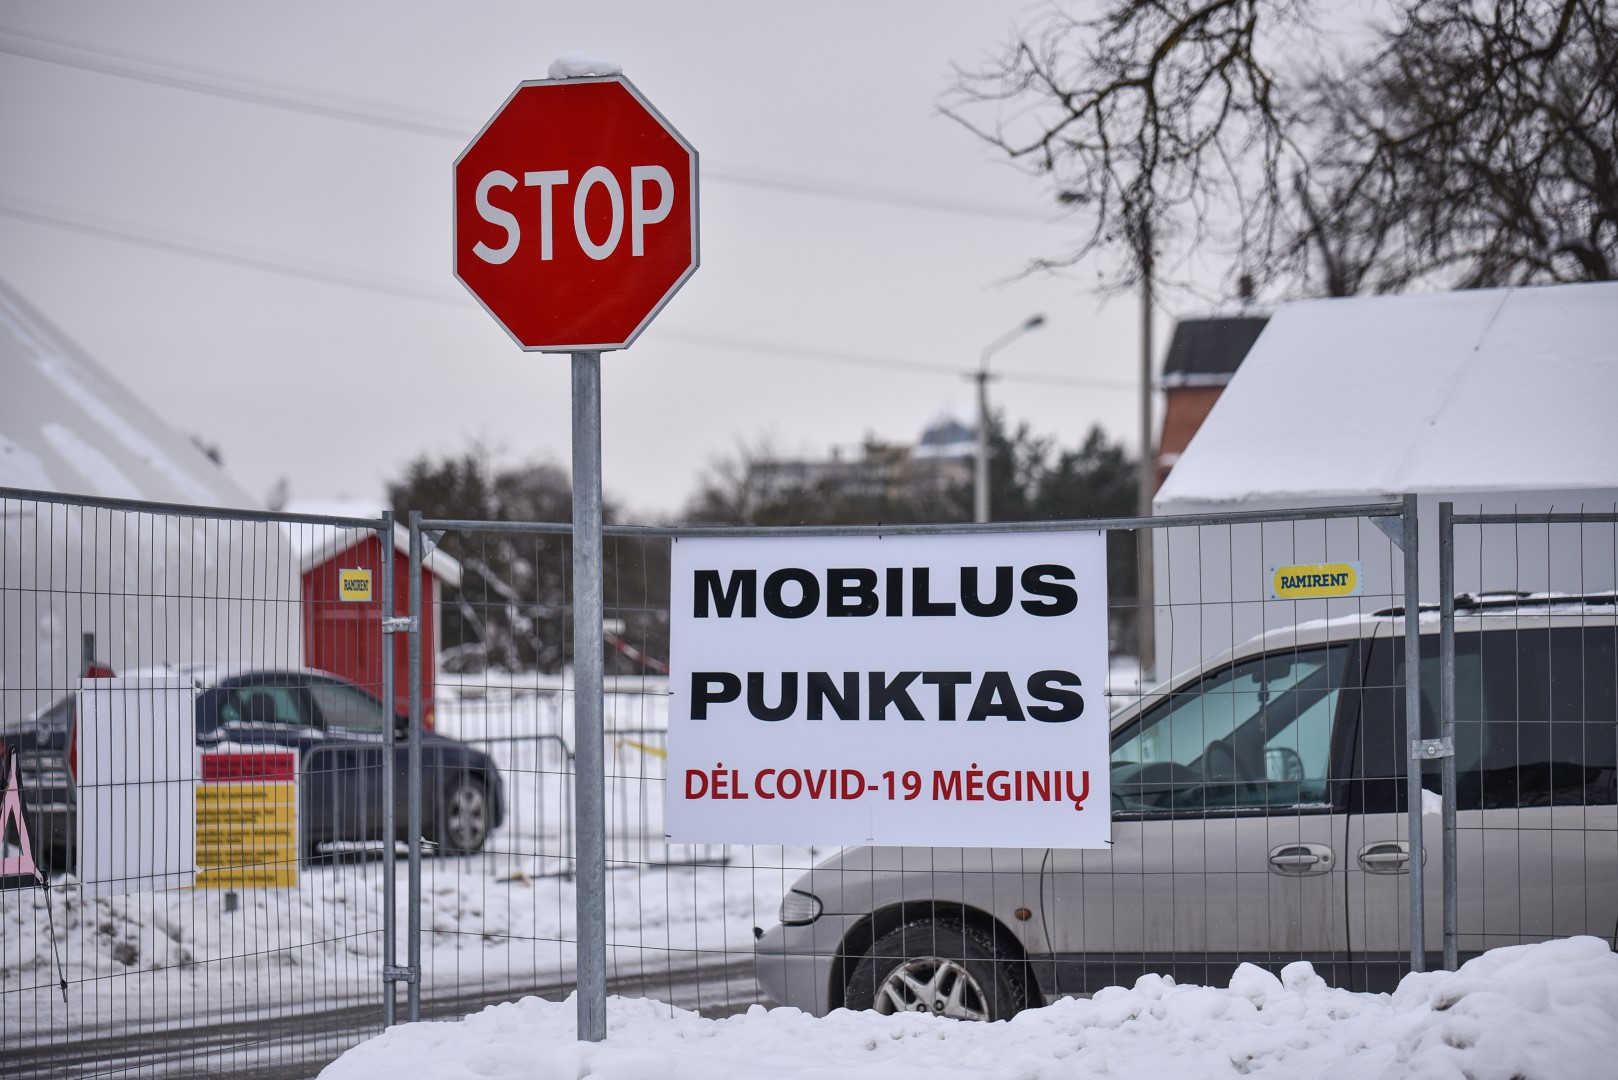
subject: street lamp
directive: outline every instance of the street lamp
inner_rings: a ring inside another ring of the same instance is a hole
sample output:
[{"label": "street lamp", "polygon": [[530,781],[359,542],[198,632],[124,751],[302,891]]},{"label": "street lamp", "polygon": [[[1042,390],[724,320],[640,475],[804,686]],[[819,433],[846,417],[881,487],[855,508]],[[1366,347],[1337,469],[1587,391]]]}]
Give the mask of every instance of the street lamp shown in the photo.
[{"label": "street lamp", "polygon": [[985,523],[990,521],[988,471],[989,446],[988,441],[989,417],[987,399],[987,384],[990,378],[988,367],[990,356],[1026,332],[1039,328],[1045,321],[1043,314],[1033,314],[1016,327],[988,345],[981,351],[979,371],[967,376],[977,382],[977,419],[974,488],[974,522]]}]

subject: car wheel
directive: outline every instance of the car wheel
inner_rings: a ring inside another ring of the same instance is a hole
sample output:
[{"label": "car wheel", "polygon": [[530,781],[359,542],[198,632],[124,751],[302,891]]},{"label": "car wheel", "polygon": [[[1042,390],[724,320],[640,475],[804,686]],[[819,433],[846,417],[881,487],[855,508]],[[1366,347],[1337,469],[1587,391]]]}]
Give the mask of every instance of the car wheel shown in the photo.
[{"label": "car wheel", "polygon": [[455,778],[444,794],[439,809],[439,825],[435,839],[440,852],[451,854],[468,854],[482,850],[490,830],[490,806],[485,787],[477,778],[462,774]]},{"label": "car wheel", "polygon": [[301,862],[303,866],[310,867],[330,864],[336,861],[335,855],[329,855],[322,853],[319,841],[306,833],[300,836],[299,844],[301,853]]},{"label": "car wheel", "polygon": [[880,1013],[920,1012],[966,1020],[1001,1020],[1014,1015],[1026,1005],[1026,984],[1013,962],[999,957],[991,939],[972,928],[945,922],[924,922],[902,926],[879,939],[857,964],[847,986],[846,1003],[850,1009],[873,1009]]},{"label": "car wheel", "polygon": [[36,865],[39,871],[48,876],[70,873],[75,870],[75,861],[69,848],[59,846],[50,846],[36,853]]}]

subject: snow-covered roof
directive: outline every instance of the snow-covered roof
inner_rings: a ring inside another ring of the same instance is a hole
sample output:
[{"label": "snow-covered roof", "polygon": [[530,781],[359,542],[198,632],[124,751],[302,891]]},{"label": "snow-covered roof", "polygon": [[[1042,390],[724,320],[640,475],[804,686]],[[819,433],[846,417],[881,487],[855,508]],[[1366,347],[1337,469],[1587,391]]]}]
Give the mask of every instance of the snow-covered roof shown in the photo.
[{"label": "snow-covered roof", "polygon": [[963,414],[946,410],[934,417],[923,431],[921,437],[911,450],[911,456],[917,460],[972,456],[975,452],[976,426],[975,412],[969,417]]},{"label": "snow-covered roof", "polygon": [[[306,572],[363,540],[360,530],[326,524],[293,522],[283,525],[289,542],[298,559],[300,573]],[[321,516],[358,518],[378,518],[385,508],[378,504],[360,501],[340,500],[294,500],[282,509],[287,513]],[[462,578],[462,567],[458,560],[444,552],[434,549],[424,554],[423,565],[447,585],[459,588]],[[395,551],[409,555],[409,533],[407,528],[395,522],[393,539]]]},{"label": "snow-covered roof", "polygon": [[261,506],[189,440],[150,409],[4,281],[0,280],[0,467],[0,486],[95,496],[258,510]]},{"label": "snow-covered roof", "polygon": [[1317,300],[1284,305],[1275,313],[1155,498],[1158,505],[1441,492],[1613,489],[1618,480],[1618,282],[1421,295]]},{"label": "snow-covered roof", "polygon": [[1160,385],[1165,389],[1184,387],[1227,385],[1262,331],[1268,318],[1268,311],[1241,309],[1234,313],[1182,318],[1177,321],[1165,359]]}]

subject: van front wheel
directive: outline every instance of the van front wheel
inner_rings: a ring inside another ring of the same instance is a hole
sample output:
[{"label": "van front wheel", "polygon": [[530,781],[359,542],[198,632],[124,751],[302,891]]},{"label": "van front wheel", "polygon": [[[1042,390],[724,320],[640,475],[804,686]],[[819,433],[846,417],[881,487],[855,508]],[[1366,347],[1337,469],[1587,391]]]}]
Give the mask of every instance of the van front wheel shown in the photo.
[{"label": "van front wheel", "polygon": [[846,1001],[850,1009],[872,1009],[880,1013],[926,1013],[963,1020],[991,1021],[1009,1018],[1026,1006],[1027,987],[1018,969],[1021,963],[999,957],[991,940],[974,929],[951,923],[929,921],[901,926],[878,940],[857,964],[847,986]]}]

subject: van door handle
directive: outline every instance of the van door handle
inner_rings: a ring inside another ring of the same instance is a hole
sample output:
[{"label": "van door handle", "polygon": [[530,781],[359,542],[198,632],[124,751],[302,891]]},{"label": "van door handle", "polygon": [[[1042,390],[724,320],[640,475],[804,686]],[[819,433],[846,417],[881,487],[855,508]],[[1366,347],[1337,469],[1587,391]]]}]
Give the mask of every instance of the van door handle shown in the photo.
[{"label": "van door handle", "polygon": [[1280,874],[1291,876],[1304,876],[1330,872],[1335,860],[1333,850],[1327,845],[1308,843],[1286,844],[1271,850],[1268,863]]},{"label": "van door handle", "polygon": [[1365,846],[1358,852],[1357,859],[1360,866],[1369,873],[1391,874],[1407,872],[1410,859],[1408,842],[1401,841],[1371,843]]}]

